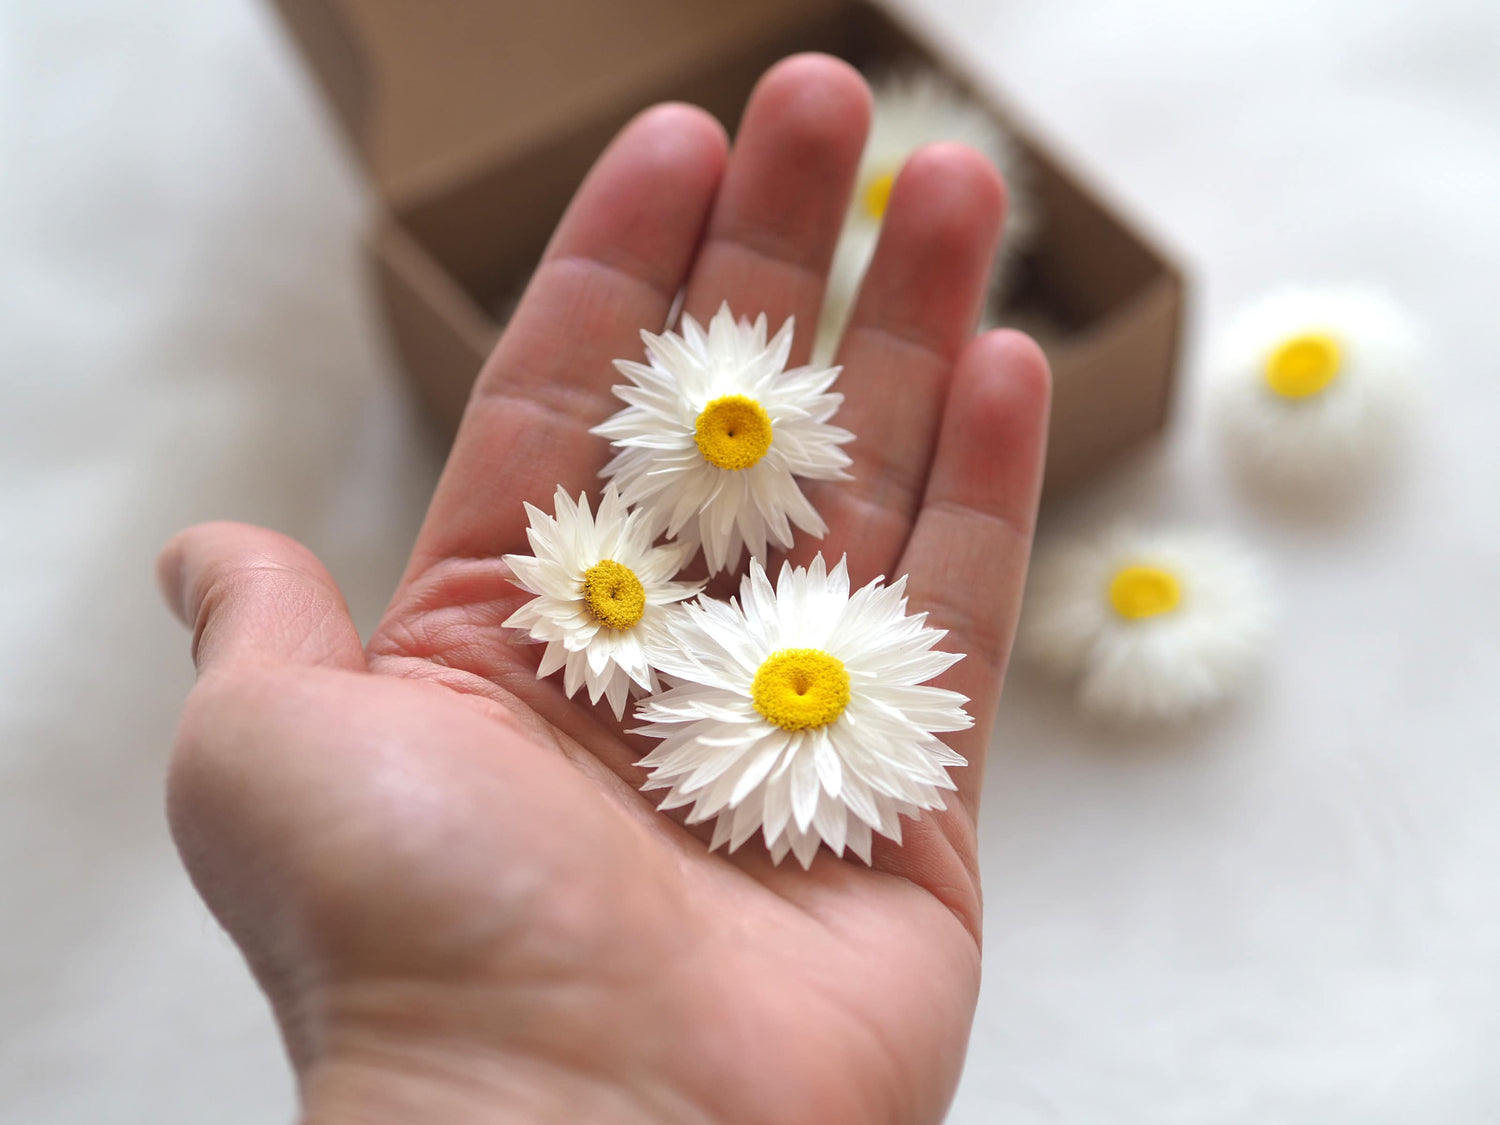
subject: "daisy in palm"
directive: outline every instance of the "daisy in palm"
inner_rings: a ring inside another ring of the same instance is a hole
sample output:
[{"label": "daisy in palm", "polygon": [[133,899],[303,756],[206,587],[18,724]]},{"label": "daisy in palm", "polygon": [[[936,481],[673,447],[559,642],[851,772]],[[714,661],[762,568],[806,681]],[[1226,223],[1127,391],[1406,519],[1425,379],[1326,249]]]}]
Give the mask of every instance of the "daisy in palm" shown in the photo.
[{"label": "daisy in palm", "polygon": [[899,816],[945,807],[942,791],[955,788],[946,769],[966,762],[936,736],[973,725],[959,693],[924,685],[963,657],[932,649],[945,633],[925,626],[925,614],[907,615],[904,578],[887,587],[880,578],[852,594],[844,560],[829,572],[820,554],[806,569],[784,564],[774,588],[759,561],[752,562],[736,603],[701,599],[685,607],[663,645],[652,650],[653,663],[669,679],[669,689],[639,705],[640,733],[663,741],[639,763],[651,771],[645,790],[667,789],[662,810],[690,805],[689,824],[717,818],[710,848],[727,844],[732,852],[759,831],[776,863],[790,851],[807,868],[822,841],[840,856],[846,847],[868,863],[874,831],[900,842]]},{"label": "daisy in palm", "polygon": [[629,405],[591,432],[609,438],[618,452],[601,473],[616,484],[625,503],[642,511],[651,532],[702,544],[709,573],[737,567],[747,546],[752,557],[765,560],[768,544],[790,548],[794,527],[820,538],[827,528],[795,479],[847,480],[848,455],[839,447],[854,435],[829,423],[843,396],[829,391],[840,369],[805,366],[786,370],[793,337],[791,318],[768,341],[766,317],[736,319],[725,302],[705,329],[685,313],[682,333],[642,333],[649,363],[616,360],[616,366],[631,382],[612,389]]},{"label": "daisy in palm", "polygon": [[660,686],[646,656],[648,647],[662,638],[680,602],[697,594],[701,585],[673,580],[691,554],[691,545],[652,546],[654,538],[642,513],[629,513],[614,487],[606,488],[595,517],[584,494],[575,503],[560,485],[554,497],[554,517],[526,503],[530,524],[527,533],[534,555],[504,555],[517,585],[536,596],[505,620],[504,626],[524,630],[528,640],[547,643],[537,672],[539,679],[563,668],[565,692],[570,697],[586,684],[591,704],[606,696],[616,718],[622,717],[628,696],[654,693]]}]

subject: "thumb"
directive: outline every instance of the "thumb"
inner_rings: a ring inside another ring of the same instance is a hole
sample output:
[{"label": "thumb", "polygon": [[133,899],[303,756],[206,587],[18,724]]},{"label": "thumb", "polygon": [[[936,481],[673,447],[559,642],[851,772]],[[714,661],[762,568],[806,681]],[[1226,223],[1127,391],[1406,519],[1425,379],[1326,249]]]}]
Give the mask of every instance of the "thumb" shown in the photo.
[{"label": "thumb", "polygon": [[328,571],[307,548],[280,533],[244,524],[217,522],[197,525],[177,534],[163,549],[157,561],[157,577],[170,609],[193,630],[193,657],[200,675],[211,667],[243,665],[325,665],[362,670],[366,667],[361,642],[342,596]]}]

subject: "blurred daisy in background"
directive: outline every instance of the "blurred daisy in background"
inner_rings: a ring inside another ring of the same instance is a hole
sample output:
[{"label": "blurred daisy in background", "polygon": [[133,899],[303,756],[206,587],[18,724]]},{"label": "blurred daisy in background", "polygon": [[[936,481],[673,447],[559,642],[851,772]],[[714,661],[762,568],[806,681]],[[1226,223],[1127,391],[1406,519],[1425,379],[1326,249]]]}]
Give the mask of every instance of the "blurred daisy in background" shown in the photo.
[{"label": "blurred daisy in background", "polygon": [[862,279],[874,252],[894,183],[905,161],[922,145],[945,141],[964,143],[980,152],[1000,170],[1009,189],[1006,228],[996,263],[997,283],[1035,232],[1035,218],[1027,189],[1028,175],[1018,145],[989,111],[934,71],[906,71],[871,80],[874,102],[870,132],[859,169],[855,190],[831,267],[814,350],[814,362],[830,362],[846,326]]},{"label": "blurred daisy in background", "polygon": [[848,480],[849,456],[839,447],[854,435],[828,423],[842,402],[842,395],[828,391],[840,372],[837,367],[806,366],[785,370],[794,334],[790,318],[768,342],[766,317],[736,319],[725,302],[705,329],[684,313],[682,333],[643,334],[649,364],[618,360],[615,367],[631,381],[612,390],[629,405],[590,432],[609,438],[618,452],[600,474],[616,482],[625,503],[642,511],[651,532],[702,544],[709,574],[738,566],[746,547],[754,558],[765,560],[768,542],[785,549],[793,546],[792,526],[819,538],[827,527],[794,479]]},{"label": "blurred daisy in background", "polygon": [[887,587],[880,578],[851,595],[844,561],[828,571],[821,554],[806,568],[783,564],[774,589],[759,561],[752,561],[737,603],[702,599],[688,605],[652,659],[672,686],[636,709],[646,725],[636,732],[664,740],[639,763],[651,771],[643,790],[667,789],[662,810],[691,805],[689,824],[717,818],[710,847],[736,849],[759,831],[777,864],[790,852],[807,868],[822,841],[838,856],[847,848],[869,863],[873,831],[900,842],[899,816],[945,807],[941,791],[955,788],[946,769],[966,762],[936,736],[972,726],[963,695],[923,684],[963,658],[932,648],[945,633],[925,626],[925,614],[907,615],[904,578]]},{"label": "blurred daisy in background", "polygon": [[1193,532],[1146,534],[1119,528],[1094,539],[1069,542],[1039,553],[1033,564],[1017,644],[1022,659],[1076,688],[1079,702],[1090,713],[1126,720],[1178,720],[1215,706],[1231,696],[1258,662],[1270,637],[1270,601],[1259,563],[1228,542],[1206,534]]},{"label": "blurred daisy in background", "polygon": [[563,668],[565,693],[570,697],[586,684],[591,704],[606,696],[617,719],[621,718],[630,694],[651,694],[660,686],[646,656],[647,644],[667,629],[676,604],[699,593],[701,584],[673,581],[694,549],[689,545],[652,546],[654,536],[641,513],[628,513],[615,488],[607,486],[595,517],[584,494],[575,503],[560,485],[554,497],[555,517],[526,503],[530,525],[527,533],[534,555],[504,555],[518,586],[535,595],[506,620],[504,626],[524,631],[529,640],[547,643],[537,674],[539,679]]},{"label": "blurred daisy in background", "polygon": [[1415,405],[1418,352],[1415,330],[1399,307],[1377,293],[1351,288],[1288,288],[1271,294],[1244,309],[1215,344],[1210,359],[1216,412],[1232,456],[1256,480],[1288,492],[1335,492],[1368,475],[1397,445],[1403,427]]}]

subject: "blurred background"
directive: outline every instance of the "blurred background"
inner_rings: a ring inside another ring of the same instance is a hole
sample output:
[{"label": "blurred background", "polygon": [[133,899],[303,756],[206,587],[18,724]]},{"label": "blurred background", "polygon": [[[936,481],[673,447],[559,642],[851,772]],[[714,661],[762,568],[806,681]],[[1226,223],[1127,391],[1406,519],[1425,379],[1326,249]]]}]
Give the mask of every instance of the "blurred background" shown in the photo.
[{"label": "blurred background", "polygon": [[[1230,530],[1270,558],[1283,613],[1271,666],[1237,705],[1185,729],[1123,736],[1077,717],[1064,697],[1019,675],[1007,688],[988,775],[985,814],[986,980],[953,1122],[1479,1123],[1500,1120],[1500,522],[1500,320],[1493,313],[1500,250],[1500,5],[1480,1],[1167,0],[910,0],[910,6],[964,44],[1038,131],[1188,268],[1193,315],[1169,434],[1047,514],[1048,534],[1111,516]],[[196,899],[174,857],[161,810],[162,775],[190,670],[187,638],[159,605],[150,577],[154,550],[180,525],[221,516],[268,524],[304,540],[327,562],[368,631],[400,571],[444,452],[396,364],[359,249],[373,194],[269,5],[248,0],[0,0],[0,759],[0,1119],[33,1125],[88,1121],[174,1123],[290,1120],[294,1094],[269,1015],[234,950]],[[1249,501],[1225,474],[1199,395],[1202,343],[1245,301],[1282,282],[1333,280],[1381,285],[1425,324],[1431,389],[1417,447],[1396,484],[1340,519],[1311,524]]]}]

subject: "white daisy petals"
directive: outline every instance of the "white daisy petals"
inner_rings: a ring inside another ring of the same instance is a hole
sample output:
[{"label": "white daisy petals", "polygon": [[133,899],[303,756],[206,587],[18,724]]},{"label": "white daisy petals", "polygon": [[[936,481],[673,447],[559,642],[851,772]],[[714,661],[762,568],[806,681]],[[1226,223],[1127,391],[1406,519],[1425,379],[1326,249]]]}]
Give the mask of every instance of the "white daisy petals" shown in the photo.
[{"label": "white daisy petals", "polygon": [[673,580],[692,552],[690,545],[653,546],[654,536],[643,513],[628,512],[616,489],[607,486],[595,516],[583,494],[574,502],[560,485],[554,497],[555,516],[526,504],[530,524],[527,534],[535,555],[505,555],[516,585],[536,596],[513,613],[503,625],[523,631],[527,639],[547,644],[537,671],[540,679],[563,669],[565,693],[570,697],[586,686],[591,704],[606,698],[617,719],[622,717],[629,696],[654,693],[660,686],[646,655],[648,647],[669,629],[680,602],[697,594],[702,585]]},{"label": "white daisy petals", "polygon": [[736,567],[746,551],[763,561],[771,544],[789,549],[794,527],[820,538],[827,528],[794,479],[848,480],[849,456],[839,447],[854,435],[829,423],[843,396],[829,391],[839,368],[785,368],[792,344],[793,324],[791,318],[768,341],[766,317],[736,320],[725,302],[706,329],[684,314],[682,334],[642,332],[649,364],[618,360],[615,367],[631,381],[613,390],[628,406],[590,432],[609,438],[617,452],[601,474],[616,484],[625,503],[641,512],[649,531],[702,546],[710,574]]},{"label": "white daisy petals", "polygon": [[1275,292],[1246,308],[1217,341],[1211,356],[1216,411],[1231,453],[1254,480],[1285,493],[1324,495],[1340,492],[1365,478],[1393,448],[1414,406],[1419,351],[1415,331],[1400,308],[1375,293],[1357,289],[1290,288]]},{"label": "white daisy petals", "polygon": [[1017,644],[1019,657],[1075,687],[1080,705],[1092,714],[1123,720],[1180,721],[1230,698],[1259,660],[1270,637],[1270,599],[1258,563],[1229,544],[1207,535],[1190,533],[1146,535],[1118,529],[1096,539],[1065,544],[1039,554],[1032,567]]},{"label": "white daisy petals", "polygon": [[822,841],[839,856],[847,849],[869,863],[873,831],[900,841],[899,817],[944,807],[942,791],[955,788],[945,768],[965,763],[933,733],[965,729],[973,724],[958,693],[920,685],[961,657],[931,650],[944,634],[907,615],[903,581],[887,588],[881,578],[851,595],[844,561],[829,572],[820,554],[807,569],[783,565],[774,588],[759,561],[753,560],[736,602],[695,601],[682,608],[669,634],[660,634],[650,656],[672,686],[637,707],[641,734],[662,740],[640,763],[650,771],[644,790],[666,790],[661,809],[690,806],[689,823],[716,820],[711,845],[735,850],[759,831],[776,863],[790,851],[807,868]]},{"label": "white daisy petals", "polygon": [[979,151],[1001,171],[1008,188],[1006,229],[995,267],[998,280],[1033,236],[1036,223],[1027,183],[1029,176],[1017,145],[986,108],[965,95],[940,74],[930,71],[905,71],[872,82],[873,106],[870,133],[861,161],[855,189],[831,266],[813,354],[815,363],[828,362],[835,353],[876,245],[893,182],[908,158],[922,145],[944,141],[963,143]]}]

